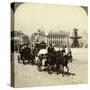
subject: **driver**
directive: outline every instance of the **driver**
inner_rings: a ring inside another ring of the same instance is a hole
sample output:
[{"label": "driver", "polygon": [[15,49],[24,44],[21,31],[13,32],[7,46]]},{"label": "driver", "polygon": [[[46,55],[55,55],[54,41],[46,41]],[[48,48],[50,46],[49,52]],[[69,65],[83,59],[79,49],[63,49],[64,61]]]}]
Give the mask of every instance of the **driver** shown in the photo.
[{"label": "driver", "polygon": [[54,53],[54,45],[53,47],[51,43],[50,46],[48,48],[48,54],[51,55]]},{"label": "driver", "polygon": [[52,61],[53,63],[54,57],[54,45],[50,44],[50,46],[48,48],[48,54],[51,59],[49,60],[51,60],[50,63]]}]

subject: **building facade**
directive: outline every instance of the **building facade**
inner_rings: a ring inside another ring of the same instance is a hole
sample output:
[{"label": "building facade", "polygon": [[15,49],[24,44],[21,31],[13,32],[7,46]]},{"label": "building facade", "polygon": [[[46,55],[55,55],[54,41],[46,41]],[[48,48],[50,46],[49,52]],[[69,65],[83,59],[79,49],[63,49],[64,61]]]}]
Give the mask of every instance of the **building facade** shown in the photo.
[{"label": "building facade", "polygon": [[69,42],[69,38],[68,33],[64,32],[65,31],[53,32],[52,31],[48,33],[47,41],[48,47],[50,44],[51,43],[56,46],[59,47],[67,47],[67,45]]}]

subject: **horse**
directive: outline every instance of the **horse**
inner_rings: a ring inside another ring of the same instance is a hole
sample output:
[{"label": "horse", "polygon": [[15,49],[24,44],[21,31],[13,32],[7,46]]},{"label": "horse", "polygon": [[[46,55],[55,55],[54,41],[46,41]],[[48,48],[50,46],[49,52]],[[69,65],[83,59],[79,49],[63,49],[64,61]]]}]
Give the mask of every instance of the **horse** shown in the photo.
[{"label": "horse", "polygon": [[55,64],[55,56],[53,55],[48,55],[47,62],[48,73],[51,74],[52,72],[51,71]]},{"label": "horse", "polygon": [[64,75],[64,67],[68,68],[67,69],[67,74],[69,71],[69,67],[68,66],[69,60],[71,62],[69,58],[68,54],[64,55],[56,56],[56,71],[58,75],[61,71],[63,77]]}]

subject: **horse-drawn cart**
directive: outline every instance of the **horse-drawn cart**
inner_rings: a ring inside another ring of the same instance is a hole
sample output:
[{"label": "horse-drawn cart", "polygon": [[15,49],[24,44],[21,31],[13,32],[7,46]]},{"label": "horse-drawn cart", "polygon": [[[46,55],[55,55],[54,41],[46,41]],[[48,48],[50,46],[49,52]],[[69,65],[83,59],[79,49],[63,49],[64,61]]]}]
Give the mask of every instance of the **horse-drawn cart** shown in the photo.
[{"label": "horse-drawn cart", "polygon": [[38,71],[41,71],[46,69],[46,71],[47,69],[49,74],[51,70],[50,64],[49,66],[48,62],[48,53],[46,49],[41,49],[38,54],[37,67]]}]

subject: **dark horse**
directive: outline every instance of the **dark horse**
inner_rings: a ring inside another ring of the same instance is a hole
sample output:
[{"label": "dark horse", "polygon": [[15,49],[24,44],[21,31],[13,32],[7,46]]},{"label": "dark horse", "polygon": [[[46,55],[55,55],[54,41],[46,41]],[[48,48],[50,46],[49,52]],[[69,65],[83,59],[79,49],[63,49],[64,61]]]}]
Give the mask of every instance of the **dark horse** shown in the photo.
[{"label": "dark horse", "polygon": [[61,51],[53,51],[55,52],[51,55],[48,55],[47,63],[48,69],[48,73],[49,71],[50,75],[53,67],[57,73],[57,74],[62,73],[63,77],[64,75],[64,67],[68,68],[67,69],[67,74],[69,72],[68,63],[71,62],[72,62],[69,56],[67,55],[69,54],[63,55]]},{"label": "dark horse", "polygon": [[47,59],[47,63],[48,73],[51,74],[53,72],[51,72],[54,67],[54,66],[56,63],[55,57],[55,53],[51,54],[49,54]]},{"label": "dark horse", "polygon": [[56,71],[58,75],[61,71],[62,75],[63,77],[64,75],[64,67],[68,68],[67,69],[67,73],[69,73],[68,63],[72,61],[71,60],[68,55],[69,54],[64,55],[57,55],[56,58]]}]

